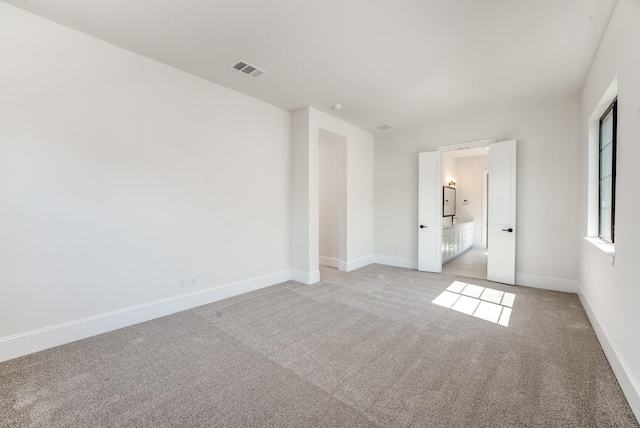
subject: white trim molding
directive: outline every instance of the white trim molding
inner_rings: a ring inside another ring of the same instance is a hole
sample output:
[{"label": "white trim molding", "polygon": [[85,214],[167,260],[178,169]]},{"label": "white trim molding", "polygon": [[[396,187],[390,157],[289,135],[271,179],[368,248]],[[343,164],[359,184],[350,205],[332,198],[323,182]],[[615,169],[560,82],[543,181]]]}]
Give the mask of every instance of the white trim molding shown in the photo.
[{"label": "white trim molding", "polygon": [[374,263],[374,256],[367,256],[358,259],[346,262],[339,261],[339,271],[349,272],[366,266]]},{"label": "white trim molding", "polygon": [[595,248],[597,253],[602,257],[609,263],[613,266],[615,263],[615,248],[614,244],[608,243],[603,241],[599,238],[595,237],[584,237],[583,239],[591,244],[593,248]]},{"label": "white trim molding", "polygon": [[0,338],[0,362],[8,360],[39,351],[151,320],[228,298],[288,281],[292,278],[292,273],[288,270],[282,271],[206,289],[183,294],[173,297],[150,302],[46,327]]},{"label": "white trim molding", "polygon": [[320,271],[309,272],[305,272],[296,270],[291,270],[290,279],[297,282],[307,285],[311,285],[316,283],[320,281]]},{"label": "white trim molding", "polygon": [[326,257],[320,256],[319,259],[319,264],[323,266],[327,266],[338,269],[339,267],[339,260],[336,258]]},{"label": "white trim molding", "polygon": [[[179,312],[292,280],[309,285],[314,284],[320,281],[320,271],[306,272],[291,270],[285,270],[269,274],[210,288],[120,309],[17,334],[0,338],[0,362],[5,361],[32,353],[133,325]],[[358,264],[360,260],[356,260],[354,266]]]},{"label": "white trim molding", "polygon": [[571,293],[577,293],[578,289],[578,281],[557,278],[533,275],[516,273],[516,285],[517,285],[550,290]]},{"label": "white trim molding", "polygon": [[486,146],[489,144],[496,143],[497,139],[493,138],[492,139],[476,140],[477,141],[466,142],[448,145],[440,146],[439,145],[436,149],[443,152],[457,150],[482,147]]},{"label": "white trim molding", "polygon": [[588,180],[587,197],[587,227],[586,234],[590,237],[597,237],[599,226],[599,172],[600,154],[599,150],[600,138],[600,118],[618,95],[618,78],[616,74],[589,118],[588,123],[588,153],[587,176]]},{"label": "white trim molding", "polygon": [[417,259],[412,259],[396,257],[387,256],[379,255],[374,255],[374,263],[391,266],[412,269],[418,269],[418,264]]},{"label": "white trim molding", "polygon": [[640,420],[640,382],[634,376],[627,363],[618,349],[607,330],[600,322],[588,300],[584,294],[578,288],[578,296],[593,328],[603,350],[630,407],[637,419]]}]

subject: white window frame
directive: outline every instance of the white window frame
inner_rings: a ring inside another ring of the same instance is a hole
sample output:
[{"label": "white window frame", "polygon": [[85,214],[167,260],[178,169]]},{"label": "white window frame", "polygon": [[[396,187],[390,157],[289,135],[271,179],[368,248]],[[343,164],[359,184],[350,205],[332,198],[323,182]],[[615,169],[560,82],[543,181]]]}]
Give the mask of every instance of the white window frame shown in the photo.
[{"label": "white window frame", "polygon": [[603,95],[590,117],[588,123],[588,139],[589,137],[588,164],[587,229],[585,239],[599,249],[609,260],[613,265],[615,258],[615,244],[603,240],[598,237],[599,233],[599,175],[600,131],[600,119],[607,110],[618,95],[618,82],[616,76]]},{"label": "white window frame", "polygon": [[[616,186],[616,146],[617,134],[616,130],[617,120],[617,98],[612,101],[599,120],[599,174],[598,178],[599,184],[598,213],[599,218],[598,225],[598,238],[610,244],[615,244],[615,216]],[[603,137],[602,132],[602,123],[604,118],[611,113],[613,126],[612,133],[612,144],[611,185],[611,200],[610,229],[607,231],[612,239],[606,238],[602,229],[601,215],[602,209],[601,205],[603,188],[602,187],[602,173],[601,169],[602,161],[602,151],[601,146]]]}]

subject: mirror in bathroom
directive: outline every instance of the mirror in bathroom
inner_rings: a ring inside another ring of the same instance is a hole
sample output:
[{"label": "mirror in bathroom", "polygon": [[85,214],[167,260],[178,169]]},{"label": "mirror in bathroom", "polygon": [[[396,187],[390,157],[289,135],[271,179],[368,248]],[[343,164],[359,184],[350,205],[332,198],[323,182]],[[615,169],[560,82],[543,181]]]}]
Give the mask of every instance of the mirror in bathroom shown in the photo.
[{"label": "mirror in bathroom", "polygon": [[456,189],[453,187],[443,186],[443,217],[451,216],[451,217],[455,216],[456,212]]}]

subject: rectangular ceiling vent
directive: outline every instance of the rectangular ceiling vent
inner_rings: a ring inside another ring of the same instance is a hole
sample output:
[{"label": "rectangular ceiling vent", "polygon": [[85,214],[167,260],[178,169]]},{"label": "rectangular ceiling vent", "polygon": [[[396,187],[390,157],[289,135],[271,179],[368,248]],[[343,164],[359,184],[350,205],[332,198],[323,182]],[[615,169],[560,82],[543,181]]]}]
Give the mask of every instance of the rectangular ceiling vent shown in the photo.
[{"label": "rectangular ceiling vent", "polygon": [[239,72],[254,78],[256,79],[259,78],[267,73],[266,71],[261,69],[246,62],[242,61],[238,61],[238,62],[230,67]]},{"label": "rectangular ceiling vent", "polygon": [[389,124],[384,124],[376,126],[374,128],[379,131],[383,131],[394,128],[393,127],[393,126]]}]

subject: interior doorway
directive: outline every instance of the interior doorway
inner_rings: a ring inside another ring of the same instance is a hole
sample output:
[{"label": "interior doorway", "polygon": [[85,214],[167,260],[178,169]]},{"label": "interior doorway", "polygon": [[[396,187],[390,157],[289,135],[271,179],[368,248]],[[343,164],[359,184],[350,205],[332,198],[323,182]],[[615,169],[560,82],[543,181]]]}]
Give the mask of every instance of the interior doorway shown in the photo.
[{"label": "interior doorway", "polygon": [[[455,185],[461,182],[448,160],[444,158],[443,153],[470,149],[477,150],[483,148],[488,151],[488,170],[491,175],[488,192],[487,261],[486,276],[488,280],[515,285],[516,217],[516,156],[517,152],[516,140],[497,142],[490,140],[441,147],[436,151],[419,153],[418,242],[418,270],[430,272],[443,272],[442,262],[451,261],[472,247],[469,242],[468,226],[474,228],[473,241],[482,234],[477,229],[481,230],[480,215],[467,218],[468,212],[456,212],[453,217],[443,220],[443,184]],[[470,201],[463,195],[452,198],[463,205]],[[482,181],[478,190],[482,194]],[[459,154],[453,157],[464,157]],[[460,213],[464,218],[460,220]]]},{"label": "interior doorway", "polygon": [[[443,259],[442,273],[485,279],[487,278],[487,252],[486,247],[488,202],[487,198],[488,158],[488,146],[476,147],[446,152],[442,153],[443,175],[443,181],[449,186],[453,185],[456,189],[456,208],[454,218],[443,219],[443,251],[446,251],[445,245],[452,245],[455,251],[452,259],[449,252]],[[453,239],[448,235],[454,235]]]},{"label": "interior doorway", "polygon": [[319,200],[319,265],[341,270],[345,270],[346,250],[346,182],[345,178],[346,168],[345,156],[346,146],[346,139],[328,131],[320,130],[318,143],[318,178]]}]

